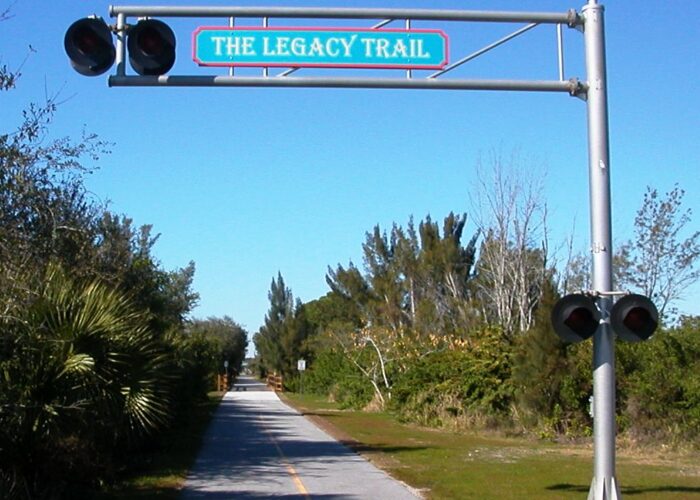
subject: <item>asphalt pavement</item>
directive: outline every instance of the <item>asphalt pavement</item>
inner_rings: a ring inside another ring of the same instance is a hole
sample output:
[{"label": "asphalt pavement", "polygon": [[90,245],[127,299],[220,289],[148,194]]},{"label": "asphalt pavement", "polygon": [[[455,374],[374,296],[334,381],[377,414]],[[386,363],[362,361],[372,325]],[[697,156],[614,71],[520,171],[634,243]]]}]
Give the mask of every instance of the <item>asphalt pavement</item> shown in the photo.
[{"label": "asphalt pavement", "polygon": [[231,391],[227,392],[215,414],[204,438],[202,448],[182,491],[182,499],[252,499],[273,498],[296,499],[360,499],[413,500],[421,497],[402,483],[392,478],[350,449],[335,440],[295,410],[285,404],[263,384],[251,378],[240,377]]}]

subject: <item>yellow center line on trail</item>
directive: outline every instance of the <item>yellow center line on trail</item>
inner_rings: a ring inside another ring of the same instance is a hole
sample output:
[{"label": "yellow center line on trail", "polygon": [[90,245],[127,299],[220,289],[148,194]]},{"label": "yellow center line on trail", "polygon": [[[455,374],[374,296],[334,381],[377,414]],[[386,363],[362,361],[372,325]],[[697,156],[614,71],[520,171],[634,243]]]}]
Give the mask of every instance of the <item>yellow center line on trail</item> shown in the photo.
[{"label": "yellow center line on trail", "polygon": [[276,448],[281,460],[292,480],[298,492],[306,498],[310,499],[310,496],[299,476],[287,457],[286,457],[274,436],[265,425],[264,420],[258,415],[258,421],[269,440]]}]

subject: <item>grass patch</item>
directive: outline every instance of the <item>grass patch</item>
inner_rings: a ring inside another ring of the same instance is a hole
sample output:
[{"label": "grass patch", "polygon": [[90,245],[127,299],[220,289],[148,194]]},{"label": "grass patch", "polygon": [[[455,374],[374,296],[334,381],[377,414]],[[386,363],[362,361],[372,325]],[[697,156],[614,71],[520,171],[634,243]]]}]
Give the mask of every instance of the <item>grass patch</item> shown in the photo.
[{"label": "grass patch", "polygon": [[161,436],[151,449],[146,450],[131,457],[129,467],[116,484],[96,497],[101,500],[152,499],[167,500],[175,500],[179,495],[188,471],[196,458],[204,434],[213,414],[220,402],[224,392],[210,392],[208,396],[208,400],[196,406],[170,429]]},{"label": "grass patch", "polygon": [[[339,411],[336,406],[318,397],[287,393],[285,399],[328,431],[364,455],[395,477],[420,490],[429,499],[497,499],[520,498],[557,499],[580,498],[588,492],[592,477],[593,455],[591,447],[584,445],[574,446],[519,439],[444,431],[402,424],[386,413],[368,413],[357,411]],[[623,451],[618,454],[617,474],[623,496],[629,495],[636,499],[679,499],[700,498],[700,454],[673,455],[629,453]]]}]

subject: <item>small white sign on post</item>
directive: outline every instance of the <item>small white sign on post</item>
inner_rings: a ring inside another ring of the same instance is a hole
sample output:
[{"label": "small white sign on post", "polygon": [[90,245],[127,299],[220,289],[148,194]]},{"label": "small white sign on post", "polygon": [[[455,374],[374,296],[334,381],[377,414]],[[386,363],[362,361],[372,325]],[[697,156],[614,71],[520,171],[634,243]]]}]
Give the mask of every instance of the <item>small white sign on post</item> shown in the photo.
[{"label": "small white sign on post", "polygon": [[303,359],[299,359],[297,363],[297,367],[298,371],[305,371],[306,367],[306,361]]}]

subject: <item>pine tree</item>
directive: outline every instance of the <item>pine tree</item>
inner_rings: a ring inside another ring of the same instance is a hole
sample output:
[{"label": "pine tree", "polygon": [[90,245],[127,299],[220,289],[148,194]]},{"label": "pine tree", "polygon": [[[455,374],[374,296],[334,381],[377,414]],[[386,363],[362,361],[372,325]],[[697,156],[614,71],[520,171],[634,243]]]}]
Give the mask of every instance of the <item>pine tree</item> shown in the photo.
[{"label": "pine tree", "polygon": [[285,366],[285,358],[282,343],[285,334],[286,322],[293,317],[293,297],[290,289],[286,287],[282,276],[279,272],[277,278],[273,278],[268,296],[271,305],[266,315],[264,324],[254,336],[254,342],[261,366],[265,372],[273,372],[282,373]]}]

